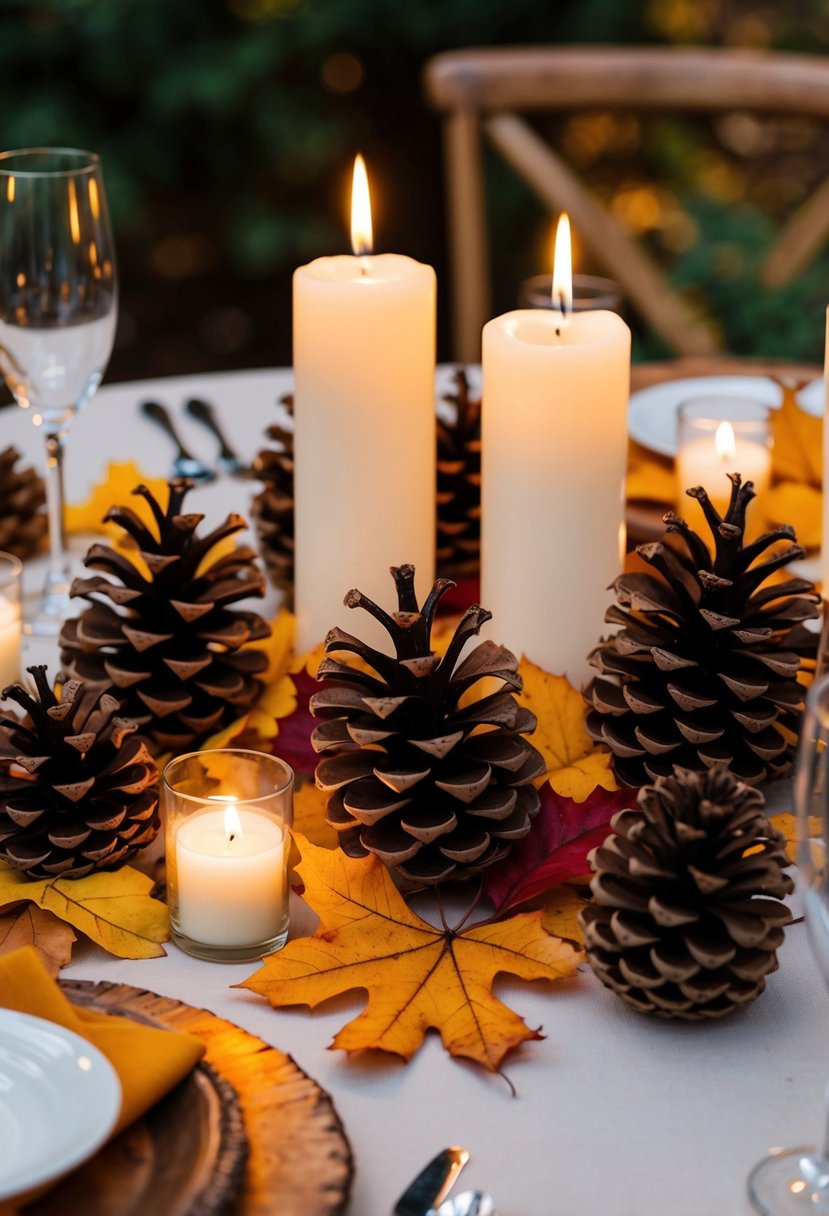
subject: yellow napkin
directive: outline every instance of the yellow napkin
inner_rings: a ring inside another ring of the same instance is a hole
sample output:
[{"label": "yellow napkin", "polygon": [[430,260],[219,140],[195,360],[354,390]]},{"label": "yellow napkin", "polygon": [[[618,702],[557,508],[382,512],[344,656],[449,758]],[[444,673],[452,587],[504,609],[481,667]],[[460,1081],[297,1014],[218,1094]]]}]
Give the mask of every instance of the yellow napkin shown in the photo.
[{"label": "yellow napkin", "polygon": [[114,1066],[122,1086],[122,1109],[113,1135],[121,1130],[149,1109],[186,1076],[204,1054],[204,1045],[197,1039],[186,1034],[144,1026],[129,1019],[80,1008],[70,1003],[46,971],[36,951],[29,945],[0,958],[0,1006],[46,1019],[82,1036],[101,1051]]}]

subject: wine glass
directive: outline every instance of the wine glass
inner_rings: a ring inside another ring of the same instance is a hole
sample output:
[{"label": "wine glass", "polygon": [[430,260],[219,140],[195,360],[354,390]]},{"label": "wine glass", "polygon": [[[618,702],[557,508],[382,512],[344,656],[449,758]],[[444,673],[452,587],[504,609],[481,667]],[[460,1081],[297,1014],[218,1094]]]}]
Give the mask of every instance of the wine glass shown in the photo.
[{"label": "wine glass", "polygon": [[58,634],[69,600],[69,563],[63,520],[63,455],[69,424],[98,388],[111,353],[117,317],[116,268],[100,162],[96,154],[68,148],[35,148],[0,153],[0,370],[19,406],[30,411],[34,424],[42,429],[46,447],[49,560],[46,583],[36,617],[26,625],[29,632],[46,636]]},{"label": "wine glass", "polygon": [[[829,983],[829,869],[827,865],[826,842],[829,837],[829,675],[821,675],[809,691],[802,727],[795,784],[798,879],[811,946],[824,979]],[[821,1143],[816,1147],[801,1147],[773,1152],[755,1166],[748,1178],[749,1195],[755,1208],[765,1216],[829,1216],[829,1121]]]}]

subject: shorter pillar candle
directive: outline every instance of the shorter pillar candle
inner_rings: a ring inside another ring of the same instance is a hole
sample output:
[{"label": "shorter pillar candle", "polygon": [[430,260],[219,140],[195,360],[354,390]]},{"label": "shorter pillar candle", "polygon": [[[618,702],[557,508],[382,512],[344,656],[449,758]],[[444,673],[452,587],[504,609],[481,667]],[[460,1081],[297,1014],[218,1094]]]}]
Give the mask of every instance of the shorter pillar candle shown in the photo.
[{"label": "shorter pillar candle", "polygon": [[824,377],[823,456],[822,472],[823,496],[821,560],[821,569],[820,574],[824,606],[829,596],[829,425],[826,420],[829,415],[829,306],[826,312],[826,327]]},{"label": "shorter pillar candle", "polygon": [[7,685],[17,682],[20,678],[21,639],[22,627],[20,592],[21,562],[11,554],[0,553],[0,695]]}]

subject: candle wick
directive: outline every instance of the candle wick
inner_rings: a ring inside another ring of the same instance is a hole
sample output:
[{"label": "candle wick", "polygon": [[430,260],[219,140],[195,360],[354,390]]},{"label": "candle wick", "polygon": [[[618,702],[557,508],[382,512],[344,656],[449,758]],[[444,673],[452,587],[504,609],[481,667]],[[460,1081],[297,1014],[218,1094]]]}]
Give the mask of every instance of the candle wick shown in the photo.
[{"label": "candle wick", "polygon": [[370,263],[368,255],[362,255],[360,258],[360,271],[361,277],[367,277],[370,272]]},{"label": "candle wick", "polygon": [[235,838],[235,834],[231,834],[228,838],[229,843],[233,842]]}]

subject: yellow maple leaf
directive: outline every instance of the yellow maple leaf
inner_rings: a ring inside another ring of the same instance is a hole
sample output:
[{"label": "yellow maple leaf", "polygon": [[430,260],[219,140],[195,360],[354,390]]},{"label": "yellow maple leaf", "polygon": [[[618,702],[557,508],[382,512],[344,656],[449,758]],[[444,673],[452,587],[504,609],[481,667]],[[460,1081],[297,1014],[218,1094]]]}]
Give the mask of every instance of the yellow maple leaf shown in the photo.
[{"label": "yellow maple leaf", "polygon": [[307,901],[322,921],[314,935],[289,942],[280,953],[266,960],[261,970],[241,985],[266,997],[274,1007],[301,1004],[313,1008],[330,998],[354,990],[365,990],[369,996],[364,1010],[338,1032],[330,1046],[350,1052],[377,1048],[408,1059],[421,1047],[427,1029],[437,1029],[449,1054],[474,1060],[491,1071],[498,1071],[505,1054],[525,1041],[542,1037],[490,992],[495,976],[504,972],[525,979],[554,979],[572,976],[581,957],[577,950],[544,932],[541,912],[516,915],[507,920],[457,932],[433,927],[410,911],[381,862],[373,856],[359,861],[299,839],[302,860],[299,869]]},{"label": "yellow maple leaf", "polygon": [[329,849],[336,848],[338,844],[338,833],[326,822],[326,811],[329,794],[319,789],[310,780],[296,789],[294,796],[294,830],[315,845]]},{"label": "yellow maple leaf", "polygon": [[[770,822],[783,837],[786,842],[786,851],[790,861],[795,863],[796,859],[797,835],[797,820],[795,815],[790,812],[784,812],[770,816]],[[820,834],[818,829],[816,835]]]},{"label": "yellow maple leaf", "polygon": [[635,444],[631,444],[629,456],[626,486],[626,495],[628,499],[669,503],[673,503],[676,497],[676,478],[671,462],[667,460],[657,458],[647,450]]},{"label": "yellow maple leaf", "polygon": [[46,968],[52,976],[57,976],[61,968],[69,962],[76,936],[71,927],[53,914],[28,902],[5,916],[0,917],[0,955],[4,955],[29,944],[37,950]]},{"label": "yellow maple leaf", "polygon": [[585,706],[583,698],[563,676],[551,675],[524,657],[519,669],[525,683],[518,700],[537,715],[538,727],[530,739],[544,756],[547,772],[539,784],[547,779],[558,794],[583,802],[598,785],[607,790],[616,790],[618,786],[611,772],[610,754],[597,748],[588,734],[585,725]]},{"label": "yellow maple leaf", "polygon": [[782,403],[779,409],[771,411],[771,425],[773,441],[772,458],[773,479],[808,484],[819,490],[822,485],[822,417],[807,413],[797,405],[796,394],[803,384],[782,384]]},{"label": "yellow maple leaf", "polygon": [[151,879],[128,865],[112,872],[97,872],[78,879],[55,878],[31,880],[12,868],[0,864],[0,911],[23,901],[32,903],[74,927],[109,952],[123,958],[147,958],[165,955],[161,943],[169,939],[169,919],[166,906],[149,895],[154,884]]},{"label": "yellow maple leaf", "polygon": [[588,900],[571,884],[562,884],[541,896],[538,906],[542,909],[542,923],[546,931],[557,936],[582,944],[584,939],[584,935],[578,920],[579,914]]},{"label": "yellow maple leaf", "polygon": [[250,643],[246,649],[263,651],[268,659],[268,669],[259,677],[269,686],[281,679],[288,671],[292,660],[295,631],[295,616],[283,607],[271,623],[271,632],[269,636],[260,640]]},{"label": "yellow maple leaf", "polygon": [[769,525],[791,524],[795,530],[798,542],[807,549],[819,549],[821,545],[822,529],[822,492],[813,485],[783,481],[766,491],[763,497],[763,509]]},{"label": "yellow maple leaf", "polygon": [[104,523],[104,516],[115,503],[128,503],[148,526],[155,528],[154,520],[149,506],[143,498],[133,495],[134,488],[143,482],[162,503],[166,504],[168,497],[167,482],[163,479],[146,477],[133,461],[108,463],[104,479],[95,484],[87,500],[79,504],[66,504],[66,530],[71,533],[84,532],[104,533],[118,540],[123,534],[122,529],[113,522]]}]

